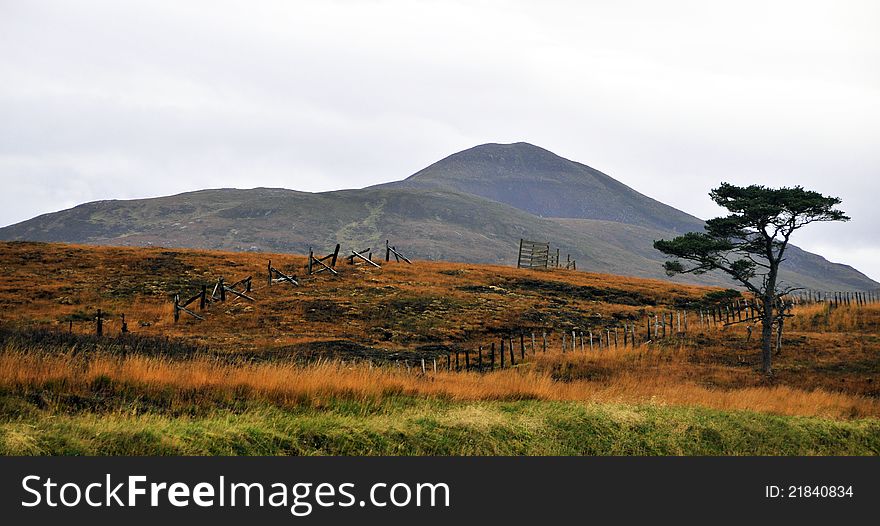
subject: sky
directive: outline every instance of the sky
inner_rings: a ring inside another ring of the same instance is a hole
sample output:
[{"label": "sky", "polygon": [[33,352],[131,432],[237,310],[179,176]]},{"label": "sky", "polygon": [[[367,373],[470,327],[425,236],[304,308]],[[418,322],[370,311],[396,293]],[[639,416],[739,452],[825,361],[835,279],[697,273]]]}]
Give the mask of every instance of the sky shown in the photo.
[{"label": "sky", "polygon": [[705,219],[722,213],[707,196],[722,180],[736,184],[798,185],[842,198],[850,223],[811,225],[795,235],[794,242],[831,260],[848,263],[880,281],[880,206],[880,2],[872,1],[506,1],[114,1],[0,1],[0,226],[94,200],[152,197],[206,188],[282,187],[310,191],[356,188],[404,178],[451,153],[488,142],[529,142],[602,171],[649,196]]}]

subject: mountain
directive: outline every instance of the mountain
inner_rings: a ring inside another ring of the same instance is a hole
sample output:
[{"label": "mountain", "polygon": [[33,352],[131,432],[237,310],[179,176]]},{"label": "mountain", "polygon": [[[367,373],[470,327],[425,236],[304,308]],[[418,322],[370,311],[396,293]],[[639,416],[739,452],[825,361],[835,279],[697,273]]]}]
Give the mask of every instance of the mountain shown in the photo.
[{"label": "mountain", "polygon": [[[306,252],[310,246],[320,253],[341,242],[344,252],[372,247],[377,250],[388,238],[405,253],[416,258],[470,262],[515,264],[519,238],[547,241],[579,262],[577,269],[667,279],[661,268],[663,256],[651,247],[654,240],[702,228],[702,221],[647,197],[597,171],[526,143],[510,145],[485,145],[448,157],[403,181],[363,189],[313,193],[282,189],[211,189],[152,199],[97,201],[32,219],[0,229],[0,240],[23,240],[133,246],[153,245],[246,251]],[[867,290],[880,285],[850,267],[829,262],[820,256],[793,249],[783,277],[788,283],[823,290]],[[732,286],[726,276],[710,275],[677,277],[673,280]]]},{"label": "mountain", "polygon": [[568,160],[540,147],[521,142],[512,144],[486,144],[453,154],[423,169],[404,180],[378,186],[389,188],[434,188],[471,194],[509,205],[542,217],[593,219],[604,220],[649,227],[667,232],[682,233],[704,228],[702,220],[641,194],[607,175],[586,165]]}]

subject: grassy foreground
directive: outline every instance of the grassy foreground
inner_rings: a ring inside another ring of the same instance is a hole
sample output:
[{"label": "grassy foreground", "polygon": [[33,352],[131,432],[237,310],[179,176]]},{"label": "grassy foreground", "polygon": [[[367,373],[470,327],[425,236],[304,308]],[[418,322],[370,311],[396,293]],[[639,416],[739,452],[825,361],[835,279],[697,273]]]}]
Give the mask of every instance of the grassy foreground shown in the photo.
[{"label": "grassy foreground", "polygon": [[677,455],[875,455],[880,453],[880,419],[867,419],[844,421],[810,417],[783,416],[745,411],[725,411],[646,404],[632,405],[550,401],[452,401],[445,399],[398,396],[371,401],[336,398],[292,408],[253,403],[234,411],[216,409],[196,416],[168,415],[156,412],[133,415],[120,409],[105,413],[85,412],[53,413],[21,398],[7,395],[0,397],[0,455]]}]

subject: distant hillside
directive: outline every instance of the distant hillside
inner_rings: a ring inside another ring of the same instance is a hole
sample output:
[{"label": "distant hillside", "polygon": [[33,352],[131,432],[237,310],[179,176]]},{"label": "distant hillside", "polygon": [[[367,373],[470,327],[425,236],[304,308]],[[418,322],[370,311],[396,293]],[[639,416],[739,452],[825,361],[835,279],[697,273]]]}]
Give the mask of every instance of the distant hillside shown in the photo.
[{"label": "distant hillside", "polygon": [[472,194],[509,205],[542,217],[596,219],[638,225],[670,232],[684,232],[702,229],[704,223],[699,219],[641,194],[605,174],[586,165],[568,160],[540,147],[525,143],[509,144],[486,144],[453,154],[421,170],[403,181],[388,183],[383,187],[404,188],[436,188]]},{"label": "distant hillside", "polygon": [[[357,190],[311,193],[282,189],[213,189],[151,199],[90,202],[61,212],[46,214],[0,230],[0,239],[139,246],[148,245],[233,250],[305,253],[310,246],[321,252],[341,242],[345,250],[383,247],[386,238],[414,258],[515,265],[517,244],[521,237],[549,242],[577,260],[579,270],[668,279],[662,271],[662,255],[652,248],[652,241],[703,227],[700,220],[644,196],[600,173],[529,144],[480,146],[437,163],[401,183]],[[880,285],[848,266],[831,263],[819,256],[794,249],[791,253],[783,277],[789,283],[824,290],[866,290]],[[730,286],[734,285],[724,275],[680,276],[672,280]],[[539,211],[520,209],[534,203],[520,187],[532,188],[546,206]],[[468,188],[475,191],[496,189],[494,197],[467,193]],[[566,213],[597,217],[550,217]],[[468,169],[469,158],[474,158],[473,169]],[[442,166],[456,166],[453,172]],[[492,162],[500,163],[493,172]]]}]

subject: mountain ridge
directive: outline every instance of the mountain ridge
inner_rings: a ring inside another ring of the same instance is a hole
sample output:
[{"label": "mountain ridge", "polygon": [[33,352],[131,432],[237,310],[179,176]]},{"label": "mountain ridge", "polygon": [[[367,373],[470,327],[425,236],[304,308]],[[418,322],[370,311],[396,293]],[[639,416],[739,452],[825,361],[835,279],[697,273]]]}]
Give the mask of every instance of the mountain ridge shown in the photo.
[{"label": "mountain ridge", "polygon": [[[388,238],[415,258],[481,263],[515,264],[517,243],[521,237],[549,242],[578,261],[578,269],[732,287],[734,283],[724,276],[714,275],[667,278],[662,269],[663,255],[652,248],[653,240],[676,235],[684,228],[702,228],[702,221],[632,190],[605,174],[532,145],[519,143],[472,148],[451,156],[452,165],[439,161],[401,181],[364,188],[315,193],[280,188],[234,189],[208,189],[149,199],[95,201],[0,228],[0,240],[50,241],[110,245],[155,245],[197,248],[302,253],[343,242],[344,250],[381,247]],[[855,269],[794,248],[783,278],[791,284],[825,290],[867,290],[880,285]],[[557,208],[537,210],[540,214],[519,207],[529,204],[539,206],[547,200],[526,200],[538,185],[550,194],[564,190]],[[470,173],[482,193],[489,193],[493,181],[502,189],[489,197],[465,191],[462,180]],[[640,211],[620,220],[611,213],[622,208]],[[618,201],[605,197],[603,188],[627,188],[613,193]],[[521,187],[523,178],[532,177],[534,185]],[[552,217],[554,213],[595,217]]]}]

